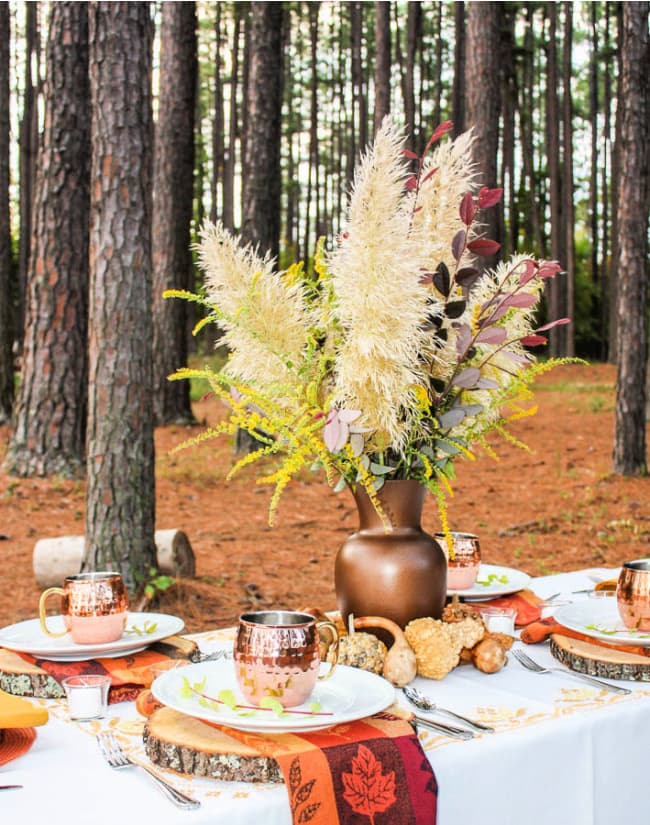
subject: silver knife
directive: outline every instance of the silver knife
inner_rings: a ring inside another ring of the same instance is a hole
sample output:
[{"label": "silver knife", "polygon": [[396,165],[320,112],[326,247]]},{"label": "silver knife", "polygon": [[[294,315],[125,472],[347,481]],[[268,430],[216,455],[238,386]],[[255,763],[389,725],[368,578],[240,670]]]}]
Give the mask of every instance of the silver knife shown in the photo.
[{"label": "silver knife", "polygon": [[414,714],[411,721],[417,726],[423,726],[436,732],[453,738],[466,740],[474,738],[474,735],[470,730],[458,728],[453,726],[438,722],[433,721]]},{"label": "silver knife", "polygon": [[23,785],[17,784],[14,784],[10,785],[0,785],[0,791],[5,790],[18,789],[23,788]]}]

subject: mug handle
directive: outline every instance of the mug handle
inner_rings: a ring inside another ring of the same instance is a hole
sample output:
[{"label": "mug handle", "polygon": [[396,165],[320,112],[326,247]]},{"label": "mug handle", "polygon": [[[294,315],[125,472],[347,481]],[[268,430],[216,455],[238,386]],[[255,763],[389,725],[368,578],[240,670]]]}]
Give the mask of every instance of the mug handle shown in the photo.
[{"label": "mug handle", "polygon": [[332,675],[338,662],[339,642],[339,634],[335,625],[329,621],[320,621],[316,623],[317,630],[323,627],[329,630],[332,635],[332,641],[330,649],[334,648],[334,658],[327,673],[317,676],[318,680],[323,681],[329,679]]},{"label": "mug handle", "polygon": [[46,608],[45,604],[48,597],[53,594],[64,596],[66,591],[59,587],[52,587],[44,591],[41,595],[39,602],[39,618],[41,630],[47,635],[53,637],[61,637],[65,635],[69,632],[67,629],[61,632],[56,632],[52,631],[47,627],[46,620]]}]

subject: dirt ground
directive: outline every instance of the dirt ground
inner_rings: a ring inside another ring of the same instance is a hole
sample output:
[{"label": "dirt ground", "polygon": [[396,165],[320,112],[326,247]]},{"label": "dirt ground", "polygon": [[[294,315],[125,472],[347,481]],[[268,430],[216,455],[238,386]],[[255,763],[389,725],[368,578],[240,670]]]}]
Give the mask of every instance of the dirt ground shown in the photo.
[{"label": "dirt ground", "polygon": [[[614,420],[615,369],[608,365],[562,367],[542,378],[536,390],[537,415],[518,421],[512,431],[531,448],[531,453],[498,441],[499,463],[482,454],[477,461],[459,460],[454,498],[448,503],[451,528],[479,534],[484,561],[514,567],[535,575],[593,566],[618,566],[622,561],[650,555],[650,478],[622,478],[611,473]],[[183,616],[190,631],[233,623],[242,610],[258,606],[295,607],[312,604],[326,610],[336,606],[333,582],[334,557],[344,537],[356,527],[356,509],[348,493],[333,494],[319,475],[290,485],[281,499],[275,527],[268,527],[269,487],[257,486],[255,470],[245,470],[228,483],[224,478],[232,462],[232,446],[224,439],[169,456],[170,448],[201,428],[167,427],[156,431],[157,469],[157,529],[177,528],[186,532],[196,556],[197,578],[183,581],[162,596],[157,608]],[[84,533],[84,483],[65,479],[16,479],[0,471],[0,627],[36,615],[39,592],[31,569],[34,544],[40,538]],[[213,401],[203,400],[194,407],[199,422],[214,421],[220,412]],[[435,504],[431,499],[425,506],[423,527],[431,533],[439,529]],[[4,452],[9,430],[0,428],[0,462]]]}]

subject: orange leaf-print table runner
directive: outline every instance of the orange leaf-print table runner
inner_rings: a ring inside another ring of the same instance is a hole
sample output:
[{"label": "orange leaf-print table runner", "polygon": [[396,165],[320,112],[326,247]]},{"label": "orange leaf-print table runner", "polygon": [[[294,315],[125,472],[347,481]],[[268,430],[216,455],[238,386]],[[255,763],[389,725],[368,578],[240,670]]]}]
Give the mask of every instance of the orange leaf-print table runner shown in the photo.
[{"label": "orange leaf-print table runner", "polygon": [[169,637],[153,644],[145,650],[118,658],[103,658],[74,662],[58,662],[37,658],[24,653],[17,653],[23,660],[35,665],[45,671],[56,681],[60,683],[68,676],[93,674],[108,675],[112,678],[108,701],[112,704],[123,701],[134,701],[140,692],[152,682],[151,666],[173,659],[187,659],[191,661],[200,654],[196,643],[188,646],[187,640],[183,640],[183,645],[179,647],[176,642],[177,637]]},{"label": "orange leaf-print table runner", "polygon": [[310,733],[292,734],[256,734],[224,728],[227,734],[279,762],[287,788],[294,823],[311,823],[317,825],[436,825],[437,784],[433,770],[409,722],[388,713],[381,713],[361,720]]}]

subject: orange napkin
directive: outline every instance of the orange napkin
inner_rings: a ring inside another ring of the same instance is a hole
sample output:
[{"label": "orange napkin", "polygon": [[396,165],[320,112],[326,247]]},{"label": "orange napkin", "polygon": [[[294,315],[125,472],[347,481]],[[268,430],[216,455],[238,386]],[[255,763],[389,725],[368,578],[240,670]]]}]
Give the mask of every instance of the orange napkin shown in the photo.
[{"label": "orange napkin", "polygon": [[310,733],[290,734],[256,734],[215,725],[229,735],[277,761],[282,771],[289,796],[294,825],[308,822],[312,825],[351,825],[380,822],[392,825],[435,825],[437,809],[437,782],[432,768],[410,723],[385,711],[361,720]]},{"label": "orange napkin", "polygon": [[4,765],[13,760],[21,756],[29,750],[36,738],[36,730],[32,727],[27,727],[23,728],[15,728],[4,730],[0,730],[0,766]]},{"label": "orange napkin", "polygon": [[509,608],[513,608],[518,612],[515,621],[516,626],[520,627],[528,625],[540,619],[544,600],[539,597],[530,590],[524,589],[513,594],[506,596],[484,601],[477,603],[472,602],[479,610],[483,606]]},{"label": "orange napkin", "polygon": [[36,658],[24,653],[17,654],[25,661],[35,665],[48,673],[55,681],[60,682],[68,676],[92,674],[107,675],[111,676],[111,686],[108,699],[109,704],[135,700],[140,692],[151,684],[152,680],[151,666],[172,659],[181,659],[198,660],[199,654],[198,646],[194,644],[189,648],[185,639],[183,648],[176,647],[173,643],[175,636],[152,645],[144,651],[118,658],[103,658],[74,662],[58,662]]}]

